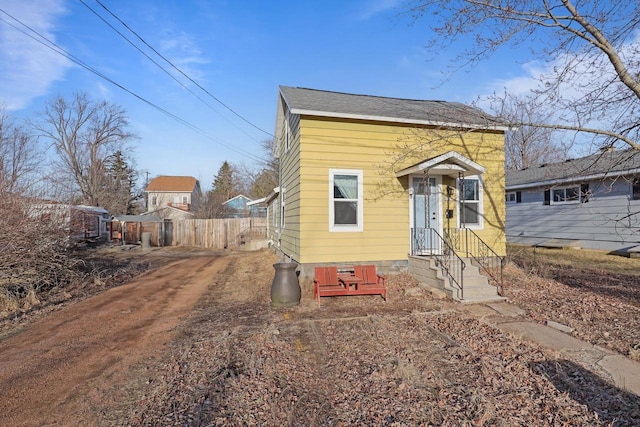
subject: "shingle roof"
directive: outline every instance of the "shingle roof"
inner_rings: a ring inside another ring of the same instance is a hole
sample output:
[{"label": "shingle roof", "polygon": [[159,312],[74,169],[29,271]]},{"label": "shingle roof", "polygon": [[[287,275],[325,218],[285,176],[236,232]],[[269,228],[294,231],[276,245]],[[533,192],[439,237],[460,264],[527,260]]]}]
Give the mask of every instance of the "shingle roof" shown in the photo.
[{"label": "shingle roof", "polygon": [[194,177],[186,176],[158,176],[150,181],[146,188],[147,192],[151,191],[162,192],[191,192],[195,189],[198,182]]},{"label": "shingle roof", "polygon": [[394,98],[326,91],[304,88],[280,86],[280,92],[292,112],[298,114],[306,114],[379,120],[383,120],[440,125],[489,128],[496,128],[504,130],[505,124],[496,118],[487,114],[476,108],[456,102]]},{"label": "shingle roof", "polygon": [[595,179],[604,176],[612,176],[627,173],[637,173],[640,166],[640,151],[632,149],[616,151],[606,151],[581,158],[568,160],[561,162],[533,167],[515,171],[506,171],[506,186],[513,188],[530,184],[544,184],[550,182]]}]

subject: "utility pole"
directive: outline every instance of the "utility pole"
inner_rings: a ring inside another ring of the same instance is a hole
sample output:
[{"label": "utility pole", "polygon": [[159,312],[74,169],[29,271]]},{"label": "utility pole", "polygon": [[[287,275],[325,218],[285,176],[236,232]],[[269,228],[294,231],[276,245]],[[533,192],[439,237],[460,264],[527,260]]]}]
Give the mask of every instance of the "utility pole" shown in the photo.
[{"label": "utility pole", "polygon": [[148,211],[148,194],[146,191],[146,189],[149,183],[149,179],[150,171],[148,170],[143,170],[141,171],[145,174],[144,189],[144,205],[145,211]]}]

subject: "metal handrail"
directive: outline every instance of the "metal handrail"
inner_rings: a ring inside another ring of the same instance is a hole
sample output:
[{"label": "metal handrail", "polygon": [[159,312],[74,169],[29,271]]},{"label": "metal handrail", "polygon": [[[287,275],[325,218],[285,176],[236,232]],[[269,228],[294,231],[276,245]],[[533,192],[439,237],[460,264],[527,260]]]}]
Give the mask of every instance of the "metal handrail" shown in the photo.
[{"label": "metal handrail", "polygon": [[267,226],[257,226],[252,225],[242,230],[236,237],[236,241],[238,246],[242,244],[246,243],[250,241],[254,238],[266,237],[267,233]]},{"label": "metal handrail", "polygon": [[436,265],[443,273],[448,280],[451,287],[456,289],[457,295],[461,301],[464,297],[464,270],[466,266],[465,262],[456,252],[448,240],[441,236],[434,228],[414,228],[412,231],[411,255],[427,255],[435,259]]},{"label": "metal handrail", "polygon": [[452,229],[445,232],[451,244],[458,252],[466,254],[466,257],[473,259],[486,274],[496,287],[499,295],[502,296],[503,286],[504,257],[500,256],[472,230],[467,228],[460,229]]}]

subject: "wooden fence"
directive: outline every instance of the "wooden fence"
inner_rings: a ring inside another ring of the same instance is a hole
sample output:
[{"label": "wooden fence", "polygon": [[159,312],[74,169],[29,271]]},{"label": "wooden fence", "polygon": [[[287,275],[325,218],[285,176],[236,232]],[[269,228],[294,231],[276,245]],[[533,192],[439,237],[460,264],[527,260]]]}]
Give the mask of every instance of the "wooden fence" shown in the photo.
[{"label": "wooden fence", "polygon": [[236,248],[254,239],[266,239],[266,218],[258,217],[256,218],[200,219],[149,221],[138,218],[123,223],[116,221],[109,223],[110,241],[118,241],[124,244],[141,244],[142,234],[146,232],[150,233],[150,246],[188,246],[219,249]]},{"label": "wooden fence", "polygon": [[173,225],[171,244],[173,246],[189,246],[220,249],[239,247],[249,239],[254,238],[266,238],[266,218],[232,218],[228,219],[202,219],[172,220],[172,227]]}]

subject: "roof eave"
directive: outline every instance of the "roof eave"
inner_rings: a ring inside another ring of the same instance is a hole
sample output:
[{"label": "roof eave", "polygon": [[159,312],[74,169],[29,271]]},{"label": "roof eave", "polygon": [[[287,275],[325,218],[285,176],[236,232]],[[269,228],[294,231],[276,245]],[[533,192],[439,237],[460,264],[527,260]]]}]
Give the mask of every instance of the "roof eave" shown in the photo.
[{"label": "roof eave", "polygon": [[257,199],[247,203],[246,206],[251,206],[259,204],[265,202],[266,198],[267,197],[262,197],[264,198]]},{"label": "roof eave", "polygon": [[486,168],[454,151],[448,152],[396,172],[396,177],[401,177],[413,174],[424,173],[428,171],[435,175],[461,175],[465,176],[476,175],[480,175],[486,173]]},{"label": "roof eave", "polygon": [[508,192],[509,190],[526,189],[540,187],[547,187],[559,184],[583,181],[590,181],[598,179],[613,178],[627,175],[640,174],[640,168],[635,168],[619,171],[602,173],[569,177],[540,181],[535,181],[527,183],[506,185],[505,188]]},{"label": "roof eave", "polygon": [[265,197],[265,202],[266,204],[270,204],[278,195],[280,192],[280,186],[276,187]]},{"label": "roof eave", "polygon": [[398,123],[415,124],[439,127],[450,128],[476,129],[489,130],[495,130],[505,132],[510,129],[508,126],[471,124],[460,122],[445,122],[426,120],[411,119],[398,117],[390,117],[370,115],[332,112],[294,108],[289,111],[294,114],[314,116],[362,120],[373,121],[382,121]]}]

